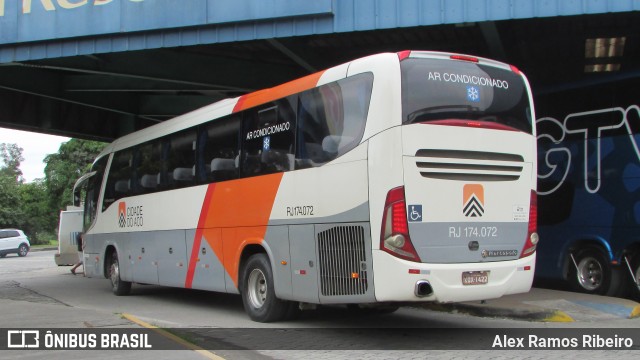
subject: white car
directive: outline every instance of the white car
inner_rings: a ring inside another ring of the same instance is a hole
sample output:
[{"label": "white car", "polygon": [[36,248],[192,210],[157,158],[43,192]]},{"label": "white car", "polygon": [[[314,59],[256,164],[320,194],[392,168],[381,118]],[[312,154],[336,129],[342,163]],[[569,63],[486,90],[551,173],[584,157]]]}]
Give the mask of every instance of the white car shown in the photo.
[{"label": "white car", "polygon": [[22,257],[26,256],[29,251],[30,247],[29,239],[24,233],[23,231],[15,229],[2,229],[0,232],[0,258],[4,258],[8,254],[15,253],[19,256]]}]

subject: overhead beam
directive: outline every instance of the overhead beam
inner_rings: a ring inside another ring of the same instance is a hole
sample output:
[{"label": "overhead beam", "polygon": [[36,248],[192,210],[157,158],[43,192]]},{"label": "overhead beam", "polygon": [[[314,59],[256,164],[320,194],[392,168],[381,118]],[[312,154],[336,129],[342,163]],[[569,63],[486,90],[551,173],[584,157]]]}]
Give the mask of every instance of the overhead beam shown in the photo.
[{"label": "overhead beam", "polygon": [[[72,94],[61,92],[62,75],[49,71],[35,68],[15,67],[9,67],[5,66],[0,68],[0,88],[8,90],[30,94],[60,101],[108,111],[130,116],[136,116],[138,106],[137,102],[133,97],[125,96],[115,99],[113,96],[108,98],[104,97],[88,96],[83,94]],[[151,118],[146,119],[156,122],[158,120]]]},{"label": "overhead beam", "polygon": [[209,56],[176,50],[155,50],[144,52],[132,52],[124,54],[105,54],[100,56],[100,61],[87,57],[79,57],[59,59],[51,59],[28,63],[33,66],[56,70],[61,70],[94,75],[103,75],[184,85],[199,86],[214,90],[243,93],[273,86],[307,74],[298,68],[290,66],[222,57]]},{"label": "overhead beam", "polygon": [[105,111],[80,105],[56,100],[31,94],[12,91],[0,88],[0,126],[15,129],[29,131],[35,131],[63,136],[102,141],[109,141],[134,131],[152,125],[147,122],[132,115]]},{"label": "overhead beam", "polygon": [[318,70],[301,57],[292,51],[278,40],[274,38],[271,38],[266,40],[269,44],[279,51],[292,60],[301,67],[308,71],[308,72],[313,73],[317,72]]},{"label": "overhead beam", "polygon": [[225,94],[220,90],[215,90],[208,86],[193,84],[183,84],[145,79],[136,79],[129,77],[125,77],[100,74],[92,75],[68,75],[63,78],[62,87],[64,91],[77,92],[176,92],[185,92],[185,91],[210,94]]},{"label": "overhead beam", "polygon": [[609,72],[589,74],[582,79],[578,81],[562,83],[541,87],[534,91],[534,95],[538,96],[543,95],[584,88],[628,80],[636,79],[640,78],[640,70],[631,70],[633,71],[608,73]]},{"label": "overhead beam", "polygon": [[209,96],[186,95],[144,95],[140,97],[139,114],[144,117],[160,118],[168,118],[183,114],[210,104],[222,98],[213,98]]},{"label": "overhead beam", "polygon": [[507,61],[507,53],[503,45],[501,37],[494,21],[484,22],[477,23],[485,40],[489,49],[492,58],[503,61]]}]

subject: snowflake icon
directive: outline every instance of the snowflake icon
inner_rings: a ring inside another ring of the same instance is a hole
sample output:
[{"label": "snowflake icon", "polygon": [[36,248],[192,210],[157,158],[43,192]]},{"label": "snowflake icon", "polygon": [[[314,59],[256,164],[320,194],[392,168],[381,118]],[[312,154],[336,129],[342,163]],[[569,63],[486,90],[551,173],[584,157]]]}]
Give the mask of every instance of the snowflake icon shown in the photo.
[{"label": "snowflake icon", "polygon": [[472,102],[480,102],[480,96],[479,89],[475,86],[468,86],[467,89],[467,99]]}]

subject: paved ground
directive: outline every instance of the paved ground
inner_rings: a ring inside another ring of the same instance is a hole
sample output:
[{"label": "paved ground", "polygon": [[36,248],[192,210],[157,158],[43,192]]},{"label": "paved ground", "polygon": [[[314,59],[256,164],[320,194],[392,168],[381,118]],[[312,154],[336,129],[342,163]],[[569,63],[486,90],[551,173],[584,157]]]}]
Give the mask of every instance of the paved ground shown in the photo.
[{"label": "paved ground", "polygon": [[[440,305],[436,304],[423,306],[427,309],[466,313],[474,316],[507,318],[521,320],[541,322],[569,322],[602,321],[622,319],[632,319],[640,317],[640,303],[627,299],[599,296],[538,288],[532,288],[529,293],[506,296],[499,299],[489,300],[485,302],[474,302]],[[57,248],[39,248],[32,251],[46,251],[57,250]]]},{"label": "paved ground", "polygon": [[567,322],[598,321],[602,322],[604,328],[607,320],[615,320],[623,318],[632,319],[640,317],[640,304],[634,301],[626,299],[591,295],[538,288],[532,288],[529,293],[506,296],[502,298],[483,302],[474,302],[446,305],[427,305],[426,308],[440,308],[444,310],[463,312],[478,316],[501,317],[531,321],[554,322]]},{"label": "paved ground", "polygon": [[[640,304],[630,300],[535,288],[527,294],[513,295],[491,301],[425,306],[432,310],[469,314],[475,316],[514,319],[519,320],[514,329],[401,329],[397,331],[372,327],[332,329],[299,329],[194,328],[186,329],[180,334],[187,342],[165,332],[160,333],[162,343],[170,350],[156,351],[15,351],[2,351],[2,358],[19,359],[68,359],[75,358],[157,360],[178,358],[187,359],[218,358],[235,359],[288,359],[311,358],[317,359],[384,358],[392,359],[423,358],[473,358],[490,359],[513,358],[541,359],[551,357],[576,358],[636,358],[640,345]],[[105,332],[114,331],[140,331],[154,326],[154,320],[91,308],[72,306],[56,298],[40,293],[4,276],[0,281],[0,330],[15,329],[50,329],[61,328]],[[585,333],[585,329],[592,329],[599,334],[634,338],[634,351],[620,350],[569,352],[561,350],[533,351],[514,351],[478,350],[494,342],[494,333],[502,331],[505,336],[559,334],[560,338]],[[411,351],[411,337],[429,340],[435,349],[442,344],[445,350],[427,350],[420,343]],[[254,348],[249,350],[243,349],[244,338],[251,337]],[[469,340],[468,350],[458,350],[461,338]],[[320,348],[323,341],[330,341],[335,351]],[[7,343],[6,334],[0,332],[0,349]],[[189,344],[198,343],[209,352]],[[609,333],[603,328],[614,328]],[[40,276],[37,271],[31,276]],[[207,338],[208,333],[216,336]]]}]

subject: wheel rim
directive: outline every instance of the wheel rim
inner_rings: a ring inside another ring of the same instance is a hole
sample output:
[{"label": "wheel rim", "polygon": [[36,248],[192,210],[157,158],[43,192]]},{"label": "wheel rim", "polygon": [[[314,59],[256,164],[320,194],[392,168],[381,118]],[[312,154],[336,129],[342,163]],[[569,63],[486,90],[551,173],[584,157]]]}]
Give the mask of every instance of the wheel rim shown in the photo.
[{"label": "wheel rim", "polygon": [[577,276],[577,280],[582,287],[588,291],[592,291],[597,289],[601,286],[603,279],[603,274],[604,272],[602,266],[599,261],[592,257],[586,257],[579,262],[578,267]]},{"label": "wheel rim", "polygon": [[19,250],[21,256],[26,256],[27,252],[27,250],[26,246],[22,245]]},{"label": "wheel rim", "polygon": [[253,308],[261,308],[264,304],[266,300],[267,296],[267,283],[266,278],[263,272],[259,269],[253,269],[249,276],[248,281],[248,290],[249,300]]},{"label": "wheel rim", "polygon": [[110,278],[113,288],[117,288],[119,281],[119,265],[117,260],[114,260],[111,265]]}]

